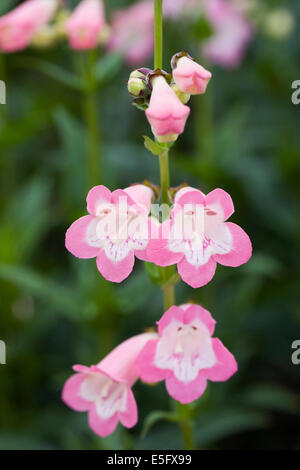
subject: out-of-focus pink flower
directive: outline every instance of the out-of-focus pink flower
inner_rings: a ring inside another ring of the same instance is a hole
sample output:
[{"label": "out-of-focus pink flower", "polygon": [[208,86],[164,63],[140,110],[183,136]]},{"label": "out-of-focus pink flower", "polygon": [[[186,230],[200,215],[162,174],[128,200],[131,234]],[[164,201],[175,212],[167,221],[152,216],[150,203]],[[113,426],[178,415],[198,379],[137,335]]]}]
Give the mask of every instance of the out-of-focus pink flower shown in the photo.
[{"label": "out-of-focus pink flower", "polygon": [[4,52],[12,52],[24,49],[29,45],[33,37],[52,17],[58,5],[58,0],[27,0],[10,12],[0,18],[0,49]]},{"label": "out-of-focus pink flower", "polygon": [[153,27],[154,13],[152,0],[143,0],[125,9],[117,11],[112,18],[112,26],[111,36],[108,42],[108,46],[111,51],[118,51],[122,53],[129,64],[135,66],[147,61],[153,55],[154,38]]},{"label": "out-of-focus pink flower", "polygon": [[181,91],[188,94],[193,95],[201,94],[205,93],[208,83],[211,78],[212,74],[199,64],[190,58],[186,56],[181,56],[177,61],[176,67],[173,71],[173,77],[176,84]]},{"label": "out-of-focus pink flower", "polygon": [[82,217],[72,224],[66,233],[66,247],[71,253],[79,258],[96,258],[97,266],[103,277],[112,282],[122,282],[131,272],[134,265],[135,256],[142,260],[146,260],[146,250],[148,243],[148,219],[153,193],[151,189],[143,185],[137,185],[121,190],[117,190],[111,193],[105,186],[100,185],[93,188],[89,191],[87,198],[87,209],[90,215]]},{"label": "out-of-focus pink flower", "polygon": [[205,56],[213,62],[225,67],[232,68],[238,66],[241,62],[244,56],[246,48],[253,35],[253,28],[242,12],[233,4],[226,0],[204,0],[205,13],[215,30],[214,35],[203,44],[202,50]]},{"label": "out-of-focus pink flower", "polygon": [[99,44],[101,30],[106,26],[104,8],[102,0],[82,0],[69,18],[66,23],[66,28],[70,43],[70,45],[73,49],[84,50],[95,48]]},{"label": "out-of-focus pink flower", "polygon": [[159,142],[168,142],[175,141],[179,134],[183,133],[186,121],[190,112],[190,108],[182,103],[163,76],[159,75],[154,77],[151,82],[153,89],[150,100],[149,106],[146,112],[146,115],[151,126],[153,133]]},{"label": "out-of-focus pink flower", "polygon": [[76,411],[88,411],[89,425],[94,432],[102,437],[109,435],[114,431],[119,421],[127,428],[133,427],[137,422],[138,416],[136,403],[131,388],[138,377],[134,369],[134,364],[139,353],[148,341],[153,339],[158,335],[149,333],[145,333],[131,338],[121,344],[115,349],[98,364],[94,366],[88,367],[81,365],[75,365],[73,368],[76,373],[67,380],[63,388],[62,397],[63,401],[70,407]]},{"label": "out-of-focus pink flower", "polygon": [[177,264],[178,271],[183,281],[195,288],[201,287],[209,282],[214,276],[217,263],[227,266],[236,267],[246,263],[252,255],[252,246],[249,237],[238,225],[227,221],[234,211],[234,207],[230,195],[221,189],[216,189],[205,196],[202,192],[190,187],[181,189],[176,195],[174,206],[171,213],[171,219],[167,220],[161,224],[159,238],[150,240],[147,250],[148,260],[162,266]]},{"label": "out-of-focus pink flower", "polygon": [[215,322],[208,311],[198,305],[186,304],[179,307],[173,306],[164,314],[158,323],[159,338],[153,339],[147,343],[138,357],[135,366],[138,374],[143,381],[151,383],[165,380],[168,393],[175,399],[184,404],[189,403],[199,398],[205,391],[207,384],[207,380],[216,381],[227,381],[237,370],[237,364],[233,356],[218,338],[212,338],[214,331]]},{"label": "out-of-focus pink flower", "polygon": [[177,18],[185,16],[188,16],[192,14],[194,15],[202,9],[202,0],[163,0],[163,12],[165,18]]}]

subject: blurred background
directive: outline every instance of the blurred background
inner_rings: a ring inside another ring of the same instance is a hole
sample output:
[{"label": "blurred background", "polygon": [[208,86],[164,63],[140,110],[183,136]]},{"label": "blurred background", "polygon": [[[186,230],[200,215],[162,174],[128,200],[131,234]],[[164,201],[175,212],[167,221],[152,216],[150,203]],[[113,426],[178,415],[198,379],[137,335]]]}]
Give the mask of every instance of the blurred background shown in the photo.
[{"label": "blurred background", "polygon": [[[112,436],[101,440],[88,428],[86,413],[74,413],[61,402],[61,389],[74,364],[94,364],[121,341],[153,325],[162,314],[162,297],[159,288],[151,283],[142,262],[137,261],[133,274],[120,285],[112,285],[99,275],[94,260],[78,260],[66,251],[64,244],[65,231],[72,222],[86,212],[85,199],[88,189],[96,183],[108,186],[111,190],[148,179],[155,184],[159,183],[158,161],[144,148],[142,134],[152,136],[146,119],[131,103],[126,84],[130,70],[152,64],[152,54],[146,53],[143,62],[133,64],[122,48],[102,46],[90,53],[71,51],[66,39],[42,48],[31,47],[17,53],[0,55],[0,79],[7,83],[6,105],[0,105],[0,339],[6,342],[6,365],[0,365],[0,449],[181,449],[183,445],[178,426],[152,411],[168,411],[173,407],[162,382],[154,387],[139,383],[133,388],[139,407],[139,424],[130,431],[120,427]],[[300,51],[298,23],[300,4],[297,0],[232,1],[250,27],[236,59],[223,63],[205,47],[218,32],[208,17],[197,10],[166,13],[164,55],[165,70],[170,70],[169,62],[173,54],[183,48],[214,73],[207,94],[191,100],[192,111],[184,135],[179,138],[170,156],[172,187],[184,181],[207,192],[219,186],[231,194],[237,210],[230,220],[241,225],[251,237],[254,248],[253,257],[247,265],[234,269],[219,266],[214,280],[203,288],[194,290],[181,282],[177,288],[177,304],[192,299],[209,309],[217,321],[216,334],[235,355],[239,364],[239,372],[227,383],[210,383],[203,397],[195,403],[195,435],[198,448],[221,449],[300,449],[300,366],[292,363],[292,342],[300,338],[300,224],[299,220],[300,172],[300,107],[292,103],[292,83],[300,77],[299,61]],[[112,28],[116,10],[126,8],[134,3],[126,0],[104,1],[107,21]],[[20,2],[12,0],[1,0],[0,15],[5,14]],[[96,147],[97,172],[93,171],[91,156]],[[235,32],[234,22],[227,31]],[[66,2],[70,8],[79,2]],[[92,81],[92,87],[81,86]]]}]

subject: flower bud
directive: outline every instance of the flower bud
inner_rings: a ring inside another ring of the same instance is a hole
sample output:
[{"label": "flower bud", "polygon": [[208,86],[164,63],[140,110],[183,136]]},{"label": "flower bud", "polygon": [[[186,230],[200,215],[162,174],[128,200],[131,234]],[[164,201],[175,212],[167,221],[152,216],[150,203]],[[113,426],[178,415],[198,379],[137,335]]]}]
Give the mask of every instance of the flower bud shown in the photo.
[{"label": "flower bud", "polygon": [[146,93],[147,89],[147,88],[145,80],[145,75],[141,72],[138,70],[134,70],[130,75],[128,82],[128,90],[130,94],[136,97],[138,97],[142,96]]},{"label": "flower bud", "polygon": [[180,91],[193,95],[205,93],[207,85],[211,77],[211,73],[203,67],[197,63],[186,53],[182,52],[173,56],[172,62],[173,72],[173,76],[174,80]]}]

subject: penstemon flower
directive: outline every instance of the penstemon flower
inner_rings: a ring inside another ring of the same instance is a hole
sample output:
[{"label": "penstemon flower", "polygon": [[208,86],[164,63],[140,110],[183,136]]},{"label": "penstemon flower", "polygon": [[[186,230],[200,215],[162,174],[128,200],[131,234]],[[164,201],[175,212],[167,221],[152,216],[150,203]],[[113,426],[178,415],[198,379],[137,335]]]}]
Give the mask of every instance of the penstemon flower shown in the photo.
[{"label": "penstemon flower", "polygon": [[138,355],[147,342],[155,338],[157,334],[146,333],[133,337],[122,343],[100,362],[96,365],[89,367],[81,365],[75,365],[73,368],[76,373],[68,379],[64,386],[62,393],[62,398],[66,405],[77,411],[83,412],[87,410],[88,414],[89,425],[94,432],[103,437],[112,433],[115,429],[119,421],[127,428],[133,427],[137,422],[137,406],[131,389],[138,377],[134,370],[134,364]]},{"label": "penstemon flower", "polygon": [[65,26],[70,41],[70,45],[73,49],[84,50],[91,49],[97,46],[100,40],[100,34],[106,26],[103,3],[102,0],[82,0],[67,21]]},{"label": "penstemon flower", "polygon": [[58,0],[27,0],[10,12],[0,18],[0,49],[4,52],[12,52],[24,49],[28,46],[36,33],[45,25],[50,21],[58,5]]},{"label": "penstemon flower", "polygon": [[150,240],[147,250],[148,259],[160,266],[166,266],[177,264],[179,274],[185,282],[195,288],[200,287],[208,283],[214,276],[217,263],[227,266],[236,267],[246,263],[251,256],[252,252],[251,242],[247,234],[237,225],[226,220],[234,213],[234,207],[230,195],[221,189],[216,189],[205,196],[202,192],[190,187],[181,189],[176,195],[171,215],[171,219],[167,220],[161,225],[159,238]]},{"label": "penstemon flower", "polygon": [[153,193],[151,189],[143,185],[137,185],[121,190],[117,190],[111,193],[105,186],[100,185],[91,189],[87,197],[87,209],[90,215],[84,216],[74,222],[66,232],[66,247],[71,253],[79,258],[96,258],[97,267],[102,276],[111,282],[120,282],[127,278],[133,269],[135,257],[142,260],[147,260],[146,250],[148,243],[148,219]]},{"label": "penstemon flower", "polygon": [[174,56],[172,60],[173,74],[173,78],[180,91],[192,95],[202,94],[205,93],[208,83],[212,76],[212,74],[199,64],[198,64],[190,57],[185,53],[179,53]]},{"label": "penstemon flower", "polygon": [[237,370],[237,364],[233,356],[218,338],[211,338],[214,332],[215,322],[208,311],[198,305],[186,304],[179,307],[173,306],[164,313],[158,324],[159,337],[151,340],[147,343],[138,357],[135,364],[136,370],[142,380],[150,383],[165,380],[168,393],[175,399],[184,404],[198,399],[205,391],[207,384],[207,380],[214,381],[227,381]]},{"label": "penstemon flower", "polygon": [[178,135],[183,133],[186,121],[190,112],[190,108],[182,103],[176,94],[167,82],[165,77],[159,74],[152,77],[151,82],[153,89],[150,100],[150,103],[146,113],[147,118],[151,126],[153,133],[159,142],[173,142],[177,139]]}]

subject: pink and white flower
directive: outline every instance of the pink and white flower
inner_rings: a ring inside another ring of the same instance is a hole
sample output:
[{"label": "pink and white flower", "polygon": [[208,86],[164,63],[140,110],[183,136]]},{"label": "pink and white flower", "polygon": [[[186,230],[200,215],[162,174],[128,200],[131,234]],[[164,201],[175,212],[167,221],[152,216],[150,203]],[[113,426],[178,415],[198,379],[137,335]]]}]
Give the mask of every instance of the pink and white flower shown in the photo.
[{"label": "pink and white flower", "polygon": [[103,2],[100,0],[82,0],[69,18],[66,23],[66,28],[70,43],[70,45],[73,49],[82,50],[86,50],[94,48],[98,45],[100,38],[100,33],[106,25]]},{"label": "pink and white flower", "polygon": [[146,112],[146,115],[151,126],[153,133],[159,142],[171,142],[176,140],[179,134],[183,133],[186,122],[190,112],[190,108],[182,103],[165,79],[162,75],[157,75],[152,78],[151,82],[153,89],[150,100],[149,106]]},{"label": "pink and white flower", "polygon": [[79,258],[96,258],[97,267],[102,276],[111,282],[120,282],[127,278],[133,269],[135,257],[142,260],[147,260],[146,250],[149,239],[148,220],[153,194],[151,189],[143,185],[135,185],[122,190],[111,192],[105,186],[99,185],[90,190],[87,197],[87,208],[89,215],[81,217],[70,226],[66,233],[66,248],[74,255]]},{"label": "pink and white flower", "polygon": [[108,46],[111,51],[118,51],[122,53],[129,64],[134,66],[139,65],[150,58],[153,52],[154,38],[153,27],[154,13],[152,0],[143,0],[125,9],[117,11],[112,18],[112,30],[110,39],[108,42]]},{"label": "pink and white flower", "polygon": [[218,338],[211,338],[214,332],[215,322],[208,311],[198,305],[186,304],[179,307],[173,306],[164,314],[158,323],[158,331],[159,337],[151,340],[147,343],[137,358],[135,366],[137,372],[142,380],[149,383],[165,380],[168,393],[175,399],[184,404],[198,399],[205,391],[207,384],[207,380],[214,381],[227,381],[237,370],[237,364],[234,357]]},{"label": "pink and white flower", "polygon": [[202,50],[206,57],[215,63],[225,67],[231,68],[239,66],[244,56],[246,48],[253,36],[253,29],[250,23],[241,10],[235,5],[227,0],[205,0],[204,3],[205,12],[215,31],[212,37],[207,40],[203,45]]},{"label": "pink and white flower", "polygon": [[173,77],[176,84],[181,91],[188,94],[193,95],[201,94],[205,93],[208,83],[211,78],[212,74],[203,67],[192,59],[186,56],[182,56],[177,59],[175,67],[173,71]]},{"label": "pink and white flower", "polygon": [[71,409],[81,412],[88,411],[89,426],[94,432],[102,437],[109,435],[114,431],[119,421],[127,428],[133,427],[137,422],[138,416],[136,403],[131,388],[138,378],[134,368],[134,364],[139,353],[148,341],[153,339],[158,335],[149,333],[145,333],[131,338],[122,343],[100,362],[96,365],[89,367],[81,365],[75,365],[73,368],[76,373],[68,379],[64,386],[62,394],[62,399]]},{"label": "pink and white flower", "polygon": [[27,0],[10,12],[0,18],[0,49],[4,52],[12,52],[24,49],[28,46],[36,33],[51,20],[58,5],[58,0]]},{"label": "pink and white flower", "polygon": [[247,234],[237,225],[226,220],[235,212],[231,196],[222,189],[216,189],[205,196],[200,190],[189,187],[181,189],[176,195],[173,208],[171,212],[171,218],[162,223],[160,227],[160,234],[157,239],[153,238],[149,244],[147,250],[148,260],[162,266],[177,264],[178,271],[183,281],[195,288],[205,285],[213,278],[217,263],[227,266],[236,267],[246,263],[252,255],[252,249],[251,242]]}]

